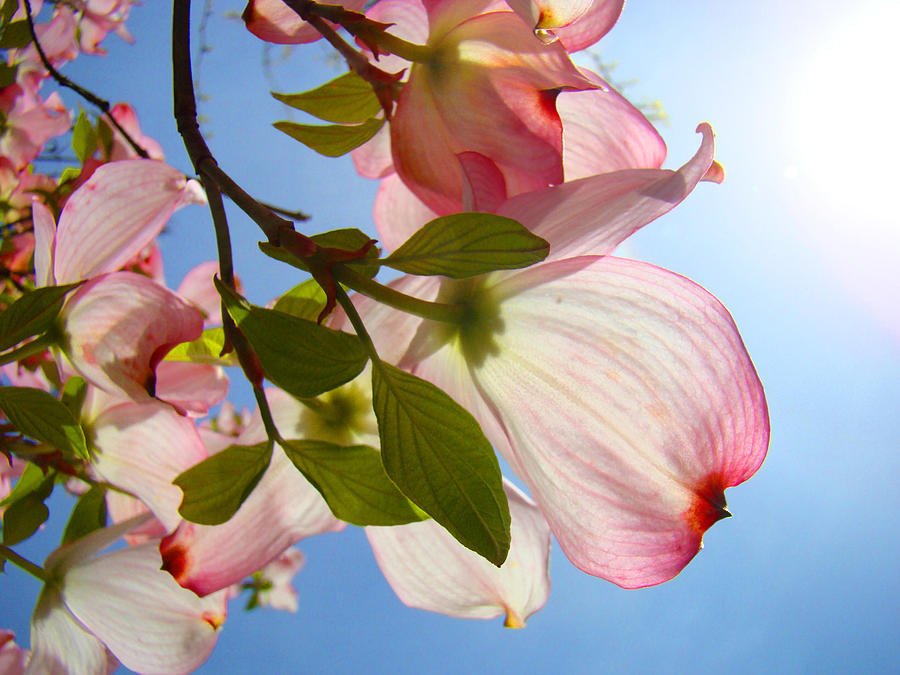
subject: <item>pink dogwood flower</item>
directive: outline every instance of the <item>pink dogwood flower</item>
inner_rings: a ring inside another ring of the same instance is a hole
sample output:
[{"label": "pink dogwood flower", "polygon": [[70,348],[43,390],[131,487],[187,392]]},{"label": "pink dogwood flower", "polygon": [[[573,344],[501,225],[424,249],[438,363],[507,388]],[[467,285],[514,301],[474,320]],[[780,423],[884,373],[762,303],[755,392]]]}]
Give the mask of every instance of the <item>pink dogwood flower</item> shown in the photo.
[{"label": "pink dogwood flower", "polygon": [[678,172],[651,170],[617,172],[511,198],[498,212],[518,216],[535,233],[551,242],[550,258],[523,271],[495,273],[465,281],[407,277],[393,283],[396,289],[424,298],[467,305],[472,311],[471,322],[454,330],[430,320],[402,319],[365,299],[356,299],[383,357],[444,389],[477,418],[489,439],[526,484],[567,556],[580,569],[629,588],[658,584],[676,575],[700,549],[703,533],[725,514],[724,490],[749,478],[763,462],[768,442],[768,418],[762,387],[730,315],[712,295],[683,277],[651,265],[607,256],[629,234],[676,205],[712,167],[712,130],[703,125],[704,141],[698,154]]},{"label": "pink dogwood flower", "polygon": [[487,4],[483,1],[443,2],[436,0],[396,0],[375,6],[368,14],[380,21],[397,22],[389,31],[403,37],[419,34],[425,21],[429,32],[423,49],[407,57],[416,60],[410,67],[408,81],[403,85],[390,126],[393,167],[420,199],[437,212],[451,212],[459,209],[464,184],[459,156],[474,152],[495,167],[502,177],[509,195],[563,182],[563,130],[555,103],[561,91],[596,89],[597,85],[578,71],[561,45],[541,43],[512,11],[481,12]]},{"label": "pink dogwood flower", "polygon": [[259,578],[265,587],[258,592],[257,598],[260,606],[295,613],[298,609],[298,598],[297,593],[292,584],[292,579],[302,568],[306,559],[300,550],[293,548],[289,548],[259,571]]},{"label": "pink dogwood flower", "polygon": [[[498,203],[517,193],[583,177],[628,168],[659,168],[665,157],[665,143],[644,115],[591,71],[574,68],[558,44],[551,54],[542,52],[542,43],[528,33],[502,3],[425,3],[414,0],[384,0],[366,12],[371,19],[393,23],[390,32],[412,43],[449,44],[431,47],[436,55],[413,64],[393,55],[379,57],[378,66],[386,70],[412,69],[411,80],[403,85],[404,93],[411,89],[418,100],[410,103],[408,125],[404,127],[403,108],[405,93],[401,95],[397,112],[401,119],[383,127],[373,139],[352,153],[358,173],[369,178],[386,178],[396,171],[400,179],[434,212],[442,216],[460,210],[468,173],[478,170],[480,190]],[[538,114],[515,119],[516,106],[505,102],[493,108],[491,92],[466,93],[472,84],[503,93],[505,86],[520,86],[532,75],[531,66],[546,70],[546,77],[581,78],[580,84],[546,91],[548,105]],[[513,178],[508,155],[532,152],[539,134],[555,148],[547,156],[559,172],[539,177],[541,163],[523,159],[520,169],[530,176],[530,184]],[[480,41],[476,28],[488,21],[502,23],[516,38],[499,31],[493,44],[486,38]],[[433,71],[442,59],[457,59],[464,63],[453,63],[453,78],[438,78]],[[446,30],[467,11],[471,12],[485,12],[449,31],[448,38],[435,39],[436,31]],[[442,186],[435,189],[454,198],[430,198],[426,192],[431,180]],[[544,64],[553,54],[563,59],[549,68]],[[409,157],[397,161],[397,143]],[[403,128],[418,136],[404,135]]]},{"label": "pink dogwood flower", "polygon": [[95,555],[140,522],[139,518],[92,533],[52,552],[43,566],[49,578],[40,595],[32,620],[32,653],[25,672],[44,675],[65,675],[69,673],[104,675],[108,672],[107,648],[125,667],[143,673],[175,674],[192,672],[206,660],[214,647],[226,615],[225,592],[202,598],[178,586],[160,567],[160,558],[155,542]]},{"label": "pink dogwood flower", "polygon": [[25,672],[26,662],[30,652],[16,644],[14,640],[15,636],[12,631],[4,630],[0,629],[0,672],[4,675],[21,675]]},{"label": "pink dogwood flower", "polygon": [[4,117],[4,122],[0,136],[0,155],[9,159],[17,170],[21,170],[35,158],[50,139],[65,133],[69,130],[71,123],[71,115],[56,92],[42,100],[36,90],[37,85],[31,86],[27,84],[12,84],[0,90],[0,112]]},{"label": "pink dogwood flower", "polygon": [[69,197],[56,228],[49,210],[36,200],[33,205],[35,240],[35,274],[38,285],[59,284],[88,280],[68,297],[60,318],[65,339],[62,347],[75,369],[98,387],[122,392],[138,401],[154,391],[156,365],[174,345],[197,338],[202,330],[202,314],[171,291],[144,276],[128,272],[116,272],[154,239],[174,211],[184,205],[203,201],[197,185],[172,168],[155,160],[126,160],[100,166],[92,177]]}]

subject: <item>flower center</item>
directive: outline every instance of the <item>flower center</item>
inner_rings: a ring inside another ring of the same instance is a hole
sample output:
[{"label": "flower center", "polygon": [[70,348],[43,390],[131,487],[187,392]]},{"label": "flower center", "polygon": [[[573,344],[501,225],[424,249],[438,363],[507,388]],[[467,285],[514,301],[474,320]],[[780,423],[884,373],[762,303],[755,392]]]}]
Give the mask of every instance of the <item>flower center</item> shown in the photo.
[{"label": "flower center", "polygon": [[489,275],[460,281],[447,279],[442,285],[436,301],[444,303],[462,305],[465,310],[463,321],[457,325],[442,324],[436,329],[444,332],[442,342],[456,341],[468,364],[472,366],[481,366],[487,358],[501,352],[496,338],[504,332],[504,324],[500,311],[500,301],[494,296],[487,282]]}]

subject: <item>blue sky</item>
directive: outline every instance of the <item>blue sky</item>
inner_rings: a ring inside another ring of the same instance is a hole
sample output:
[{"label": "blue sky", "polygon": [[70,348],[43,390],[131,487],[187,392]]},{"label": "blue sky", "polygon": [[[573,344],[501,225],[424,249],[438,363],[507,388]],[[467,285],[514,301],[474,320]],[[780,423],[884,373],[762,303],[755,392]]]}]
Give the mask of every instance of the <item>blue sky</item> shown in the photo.
[{"label": "blue sky", "polygon": [[[618,61],[617,76],[639,80],[625,94],[662,100],[671,120],[661,130],[669,145],[669,166],[678,166],[697,149],[696,123],[709,120],[717,132],[717,156],[728,172],[724,185],[701,185],[682,205],[632,238],[627,254],[676,271],[704,285],[730,308],[766,389],[773,424],[769,457],[755,478],[727,493],[732,518],[713,526],[698,557],[673,581],[652,589],[625,591],[575,570],[554,545],[551,567],[553,587],[549,602],[522,631],[508,631],[498,621],[461,621],[403,607],[382,578],[360,529],[300,542],[308,563],[296,579],[301,608],[296,615],[260,610],[247,614],[235,603],[213,656],[200,673],[291,672],[342,673],[581,672],[896,672],[900,664],[897,624],[900,605],[900,539],[895,515],[900,507],[900,307],[898,220],[886,180],[896,153],[896,94],[890,91],[890,47],[880,28],[896,16],[896,2],[672,2],[633,0],[598,50],[606,61]],[[300,92],[335,76],[324,46],[303,48],[274,69],[275,85],[263,76],[263,47],[224,13],[242,4],[216,1],[207,37],[212,47],[199,74],[211,146],[221,165],[258,198],[314,213],[312,232],[339,227],[371,228],[370,208],[376,184],[356,177],[349,159],[321,159],[269,126],[288,114],[266,94],[270,88]],[[135,104],[145,131],[161,141],[172,164],[190,170],[170,117],[169,8],[158,0],[134,9],[130,23],[136,46],[109,37],[110,59],[79,58],[66,73],[106,97]],[[168,282],[174,286],[195,263],[215,256],[208,214],[196,208],[179,212],[163,242]],[[264,302],[301,279],[256,253],[256,228],[235,212],[232,224],[238,270],[253,301]],[[0,622],[27,643],[28,619],[38,588],[24,575],[12,570],[0,596]],[[53,543],[52,526],[30,555],[39,560]]]}]

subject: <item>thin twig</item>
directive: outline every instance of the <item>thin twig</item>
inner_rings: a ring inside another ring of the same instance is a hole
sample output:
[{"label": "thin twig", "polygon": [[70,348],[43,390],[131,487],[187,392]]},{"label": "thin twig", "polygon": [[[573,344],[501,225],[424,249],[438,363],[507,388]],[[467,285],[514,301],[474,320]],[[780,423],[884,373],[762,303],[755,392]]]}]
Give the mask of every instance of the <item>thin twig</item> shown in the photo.
[{"label": "thin twig", "polygon": [[297,221],[305,221],[309,220],[311,216],[299,210],[291,210],[279,207],[263,201],[257,201],[261,204],[272,211],[289,219]]}]

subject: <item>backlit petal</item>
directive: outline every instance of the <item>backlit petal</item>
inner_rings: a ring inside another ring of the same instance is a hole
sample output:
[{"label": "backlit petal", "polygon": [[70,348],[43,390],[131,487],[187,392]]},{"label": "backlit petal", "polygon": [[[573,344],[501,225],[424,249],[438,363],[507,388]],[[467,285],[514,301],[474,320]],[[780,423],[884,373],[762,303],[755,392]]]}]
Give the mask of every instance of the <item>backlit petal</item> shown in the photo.
[{"label": "backlit petal", "polygon": [[177,475],[206,458],[206,451],[191,420],[178,414],[168,405],[153,400],[141,404],[130,402],[116,406],[100,414],[93,422],[94,444],[98,451],[92,466],[94,471],[106,481],[129,492],[143,501],[166,527],[167,531],[174,529],[181,521],[178,510],[182,497],[181,489],[171,483]]},{"label": "backlit petal", "polygon": [[202,596],[227,587],[260,569],[277,557],[292,544],[307,536],[344,529],[346,523],[336,520],[318,492],[300,473],[277,445],[269,467],[253,491],[234,516],[226,523],[216,526],[207,526],[184,522],[159,544],[165,568],[183,586]]},{"label": "backlit petal", "polygon": [[161,562],[156,541],[123,549],[93,558],[71,569],[65,576],[62,588],[62,599],[75,616],[109,647],[110,651],[127,667],[141,673],[179,674],[192,672],[206,660],[214,647],[226,613],[224,593],[201,598],[176,584],[170,575],[160,569]]},{"label": "backlit petal", "polygon": [[68,339],[65,351],[73,366],[90,382],[104,389],[121,392],[135,400],[146,400],[155,387],[155,368],[168,351],[177,344],[198,338],[202,330],[202,314],[170,291],[143,276],[128,272],[118,272],[96,278],[82,286],[70,296],[62,312],[63,327]]},{"label": "backlit petal", "polygon": [[55,273],[57,283],[67,283],[115,271],[137,254],[158,235],[175,210],[189,203],[203,203],[205,198],[196,181],[188,181],[181,172],[159,161],[135,159],[108,163],[98,168],[87,182],[76,190],[68,200],[60,217],[56,240]]},{"label": "backlit petal", "polygon": [[499,208],[498,213],[517,220],[552,244],[547,261],[582,255],[607,254],[632,233],[672,209],[690,193],[713,163],[714,144],[712,131],[707,123],[697,128],[704,135],[701,145],[694,157],[677,171],[654,169],[640,169],[614,172],[582,179],[511,198]]},{"label": "backlit petal", "polygon": [[594,74],[582,69],[593,81],[603,85],[605,89],[562,92],[557,100],[557,109],[563,124],[563,160],[566,181],[625,169],[644,168],[660,168],[666,156],[666,146],[662,138],[641,112]]},{"label": "backlit petal", "polygon": [[[711,295],[688,280],[650,265],[608,257],[586,257],[541,264],[516,274],[497,274],[486,292],[499,304],[489,344],[452,343],[415,368],[460,401],[472,397],[464,388],[476,389],[488,406],[472,410],[500,452],[510,445],[514,454],[509,458],[544,514],[566,555],[580,569],[630,588],[661,583],[678,573],[699,550],[704,531],[725,514],[723,490],[749,478],[764,460],[768,439],[768,419],[762,387],[729,314]],[[460,366],[452,367],[453,355],[468,364],[469,380],[460,377]],[[428,365],[439,357],[445,358],[443,372]]]},{"label": "backlit petal", "polygon": [[503,481],[511,512],[511,546],[506,562],[499,568],[457,542],[447,531],[432,520],[392,527],[366,527],[366,533],[380,568],[397,595],[407,605],[456,617],[488,619],[505,614],[507,627],[523,627],[527,618],[545,604],[550,590],[548,571],[550,540],[549,527],[537,507],[508,481]]}]

